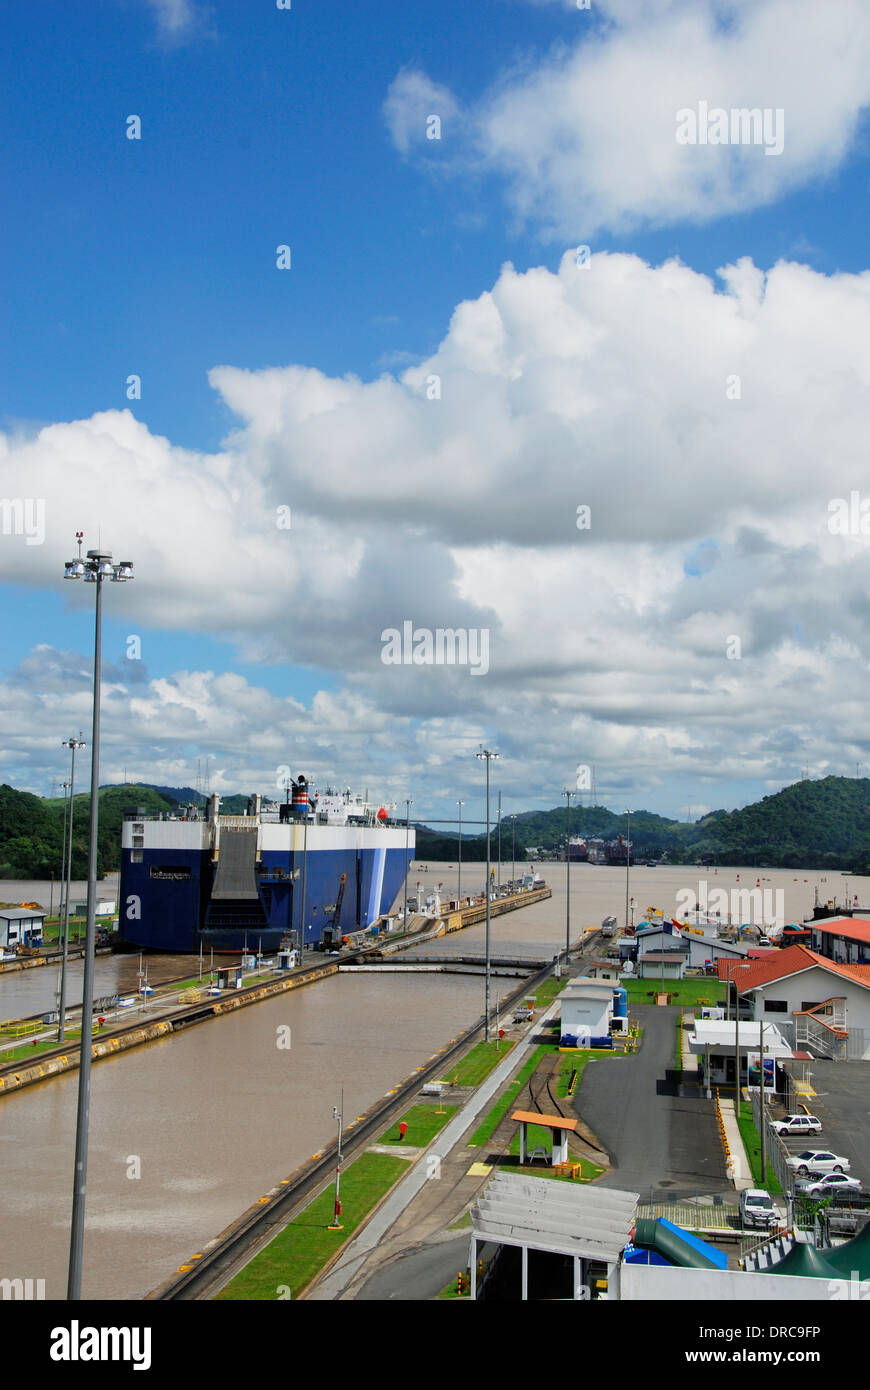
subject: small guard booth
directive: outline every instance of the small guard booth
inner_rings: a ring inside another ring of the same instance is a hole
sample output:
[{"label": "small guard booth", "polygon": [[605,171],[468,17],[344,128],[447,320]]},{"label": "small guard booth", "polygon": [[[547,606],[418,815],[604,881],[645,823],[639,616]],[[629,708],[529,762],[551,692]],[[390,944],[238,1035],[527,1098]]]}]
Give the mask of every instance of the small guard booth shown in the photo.
[{"label": "small guard booth", "polygon": [[[550,1130],[551,1138],[549,1161],[550,1166],[568,1163],[568,1135],[577,1130],[577,1120],[556,1116],[518,1110],[512,1114],[511,1120],[520,1124],[520,1165],[526,1164],[528,1151],[528,1125],[536,1125]],[[538,1147],[531,1150],[530,1160],[537,1156],[546,1159],[546,1155]]]},{"label": "small guard booth", "polygon": [[239,963],[235,965],[217,967],[215,971],[217,985],[221,990],[238,989],[242,988],[243,980],[242,967]]}]

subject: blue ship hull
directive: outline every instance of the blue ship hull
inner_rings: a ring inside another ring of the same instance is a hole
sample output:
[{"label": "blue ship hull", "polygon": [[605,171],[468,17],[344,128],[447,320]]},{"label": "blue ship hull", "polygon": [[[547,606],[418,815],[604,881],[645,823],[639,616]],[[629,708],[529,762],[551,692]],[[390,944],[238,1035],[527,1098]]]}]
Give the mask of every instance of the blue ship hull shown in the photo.
[{"label": "blue ship hull", "polygon": [[[173,848],[171,826],[163,821],[152,838],[143,830],[141,840],[160,838],[160,847],[122,845],[119,934],[134,946],[164,951],[197,952],[202,948],[219,952],[274,951],[291,932],[309,948],[323,939],[367,928],[390,909],[402,886],[408,861],[415,851],[412,831],[406,860],[403,832],[364,828],[338,833],[331,827],[308,826],[305,850],[300,849],[302,830],[282,826],[289,848],[258,850],[249,894],[218,892],[216,859],[209,848]],[[318,839],[346,843],[336,848],[319,848]]]}]

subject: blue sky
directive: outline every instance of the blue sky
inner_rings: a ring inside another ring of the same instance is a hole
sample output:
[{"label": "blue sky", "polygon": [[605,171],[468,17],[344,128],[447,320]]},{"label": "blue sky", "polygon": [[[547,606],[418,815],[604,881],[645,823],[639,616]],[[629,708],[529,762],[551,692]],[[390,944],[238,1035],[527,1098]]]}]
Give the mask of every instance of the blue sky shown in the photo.
[{"label": "blue sky", "polygon": [[[585,12],[559,0],[482,0],[474,5],[238,4],[189,0],[90,0],[38,24],[21,8],[5,16],[2,99],[8,209],[4,219],[0,403],[5,497],[45,497],[46,543],[0,535],[6,741],[0,779],[49,793],[74,680],[76,722],[86,715],[83,667],[60,679],[52,652],[90,655],[90,596],[65,593],[59,574],[77,528],[135,559],[138,579],[106,605],[105,659],[118,667],[101,780],[125,765],[156,781],[191,781],[197,755],[210,753],[227,790],[247,788],[288,757],[316,776],[376,786],[434,816],[480,782],[471,754],[480,740],[502,745],[501,783],[514,809],[554,804],[577,763],[595,763],[604,795],[679,816],[685,806],[740,805],[801,775],[848,770],[870,753],[857,710],[865,674],[864,541],[834,555],[821,524],[828,499],[862,485],[867,180],[868,16],[854,0],[833,0],[822,28],[814,5],[779,1],[609,0]],[[379,659],[380,632],[405,620],[493,632],[490,672],[393,670]],[[673,113],[698,101],[784,109],[785,149],[680,150],[672,141]],[[729,351],[745,388],[742,404],[721,424],[699,372],[707,350],[724,377]],[[836,711],[808,692],[835,660],[851,673]],[[281,502],[293,506],[292,552],[259,528]],[[585,242],[594,254],[589,296],[572,273],[570,251]],[[590,496],[596,521],[582,557],[571,515]],[[433,371],[444,384],[444,410],[411,403]],[[143,664],[123,678],[128,633],[142,635]],[[740,669],[720,652],[736,631],[745,637]],[[424,139],[428,114],[441,113],[441,139]],[[19,704],[22,661],[35,703]],[[291,246],[292,269],[275,268],[280,244]],[[141,117],[141,140],[126,139],[128,116]],[[141,399],[126,398],[129,374],[141,377]]]}]

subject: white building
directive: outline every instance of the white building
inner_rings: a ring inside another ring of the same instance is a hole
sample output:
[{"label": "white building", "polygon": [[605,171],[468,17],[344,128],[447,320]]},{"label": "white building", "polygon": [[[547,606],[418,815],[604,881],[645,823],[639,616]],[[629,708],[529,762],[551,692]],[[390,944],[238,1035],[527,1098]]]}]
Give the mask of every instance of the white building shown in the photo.
[{"label": "white building", "polygon": [[41,946],[46,914],[44,912],[19,908],[0,910],[0,948],[8,950],[20,945],[27,946]]},{"label": "white building", "polygon": [[561,1036],[564,1046],[588,1046],[593,1039],[610,1038],[610,1023],[614,1010],[614,982],[583,977],[573,981],[565,988],[560,996],[561,1012]]},{"label": "white building", "polygon": [[795,1049],[838,1059],[870,1059],[870,964],[846,964],[837,962],[802,945],[797,945],[778,951],[773,958],[736,964],[730,971],[741,997],[751,999],[753,1018],[768,1022],[791,1021],[795,1028]]},{"label": "white building", "polygon": [[767,1058],[784,1059],[793,1057],[792,1048],[774,1024],[741,1020],[738,1030],[735,1020],[715,1019],[696,1019],[688,1038],[689,1050],[699,1057],[699,1067],[703,1069],[703,1079],[706,1086],[734,1085],[736,1051],[739,1042],[741,1085],[758,1083],[751,1073],[758,1070],[758,1061],[762,1047],[762,1028],[764,1053]]},{"label": "white building", "polygon": [[682,929],[671,924],[641,929],[635,937],[639,960],[645,955],[664,951],[669,953],[680,952],[684,957],[684,967],[696,969],[714,965],[720,958],[739,959],[747,957],[748,947],[743,943],[733,942],[696,930]]}]

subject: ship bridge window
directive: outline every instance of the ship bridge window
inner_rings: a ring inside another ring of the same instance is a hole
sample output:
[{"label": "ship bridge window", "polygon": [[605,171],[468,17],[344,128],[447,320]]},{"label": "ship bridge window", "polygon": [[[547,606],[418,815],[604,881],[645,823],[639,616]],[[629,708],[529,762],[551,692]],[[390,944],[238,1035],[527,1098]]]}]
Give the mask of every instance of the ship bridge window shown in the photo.
[{"label": "ship bridge window", "polygon": [[150,876],[152,880],[189,880],[192,872],[190,866],[174,865],[153,865],[150,870]]}]

